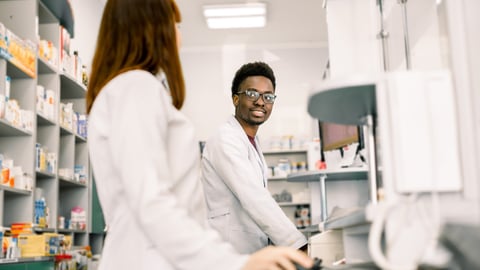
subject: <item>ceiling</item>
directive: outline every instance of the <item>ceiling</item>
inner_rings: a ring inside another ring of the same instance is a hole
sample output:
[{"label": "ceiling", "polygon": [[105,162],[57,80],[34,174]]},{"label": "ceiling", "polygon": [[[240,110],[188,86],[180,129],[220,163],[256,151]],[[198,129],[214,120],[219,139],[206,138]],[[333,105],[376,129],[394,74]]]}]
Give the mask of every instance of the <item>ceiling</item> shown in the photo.
[{"label": "ceiling", "polygon": [[290,44],[306,46],[318,46],[325,47],[327,43],[327,32],[325,15],[325,11],[322,6],[323,0],[261,0],[267,4],[267,24],[265,28],[238,29],[208,29],[204,20],[202,6],[207,5],[231,3],[258,2],[258,1],[232,0],[176,0],[182,14],[182,22],[180,27],[182,35],[182,48],[198,47],[222,46],[228,44],[241,44],[249,46],[262,45],[288,45]]}]

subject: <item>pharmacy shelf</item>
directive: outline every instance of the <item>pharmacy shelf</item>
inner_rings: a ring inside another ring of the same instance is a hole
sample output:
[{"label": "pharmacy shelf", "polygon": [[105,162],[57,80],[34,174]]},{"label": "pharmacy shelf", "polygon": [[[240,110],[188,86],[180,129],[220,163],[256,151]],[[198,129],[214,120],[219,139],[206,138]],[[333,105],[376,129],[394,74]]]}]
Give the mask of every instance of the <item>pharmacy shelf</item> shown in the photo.
[{"label": "pharmacy shelf", "polygon": [[69,179],[62,176],[59,176],[60,184],[61,187],[81,187],[86,188],[87,186],[87,184],[85,183],[78,182],[72,179]]},{"label": "pharmacy shelf", "polygon": [[48,118],[41,113],[39,112],[37,112],[37,125],[40,126],[55,126],[56,124],[54,120]]},{"label": "pharmacy shelf", "polygon": [[70,129],[66,127],[62,126],[60,126],[60,131],[61,133],[59,134],[64,135],[74,135],[73,131]]},{"label": "pharmacy shelf", "polygon": [[287,180],[287,176],[271,176],[273,177],[269,177],[268,180],[269,181],[285,181]]},{"label": "pharmacy shelf", "polygon": [[35,78],[35,74],[34,72],[29,70],[12,59],[7,60],[7,70],[8,70],[11,77],[16,79],[29,78]]},{"label": "pharmacy shelf", "polygon": [[[54,257],[50,256],[43,256],[41,257],[20,258],[4,259],[0,259],[0,269],[11,269],[15,270],[20,269],[38,269],[36,268],[31,266],[28,268],[27,267],[23,268],[23,264],[21,267],[12,266],[9,266],[9,264],[16,263],[29,263],[29,262],[33,263],[48,262],[52,262],[52,266],[53,268]],[[44,267],[40,269],[50,269]]]},{"label": "pharmacy shelf", "polygon": [[42,18],[41,23],[50,23],[54,22],[59,21],[62,26],[66,28],[72,39],[74,36],[74,17],[70,3],[68,0],[40,0],[39,9],[39,17]]},{"label": "pharmacy shelf", "polygon": [[321,220],[325,221],[327,218],[327,189],[326,182],[337,181],[362,181],[368,179],[368,172],[367,168],[363,167],[353,167],[351,168],[344,168],[336,170],[327,170],[313,171],[291,174],[287,176],[287,181],[292,182],[313,182],[315,181],[320,183],[320,204],[322,217]]},{"label": "pharmacy shelf", "polygon": [[345,212],[340,216],[330,217],[324,222],[323,226],[325,230],[332,229],[342,229],[348,227],[356,226],[371,223],[367,220],[365,208],[357,208],[355,209],[348,209],[342,210]]},{"label": "pharmacy shelf", "polygon": [[61,84],[62,88],[61,89],[61,93],[62,99],[84,99],[86,94],[86,86],[75,80],[75,79],[68,75],[62,73],[60,76],[61,80]]},{"label": "pharmacy shelf", "polygon": [[45,179],[52,178],[56,177],[56,174],[50,172],[44,171],[36,170],[36,178],[39,179]]},{"label": "pharmacy shelf", "polygon": [[353,167],[349,168],[345,168],[334,170],[324,170],[303,172],[290,174],[287,177],[287,181],[292,182],[302,182],[319,181],[321,176],[325,176],[325,181],[346,180],[365,180],[368,176],[368,172],[367,168],[363,167]]},{"label": "pharmacy shelf", "polygon": [[70,229],[58,229],[58,232],[63,233],[84,233],[88,232],[86,230]]},{"label": "pharmacy shelf", "polygon": [[46,228],[36,227],[32,227],[32,230],[36,233],[53,233],[55,232],[55,228]]},{"label": "pharmacy shelf", "polygon": [[[306,165],[308,157],[307,149],[302,148],[300,149],[271,149],[263,152],[266,162],[274,174],[275,170],[273,167],[278,166],[280,160],[288,160],[288,166],[291,166],[291,163],[296,163],[301,162]],[[309,183],[288,183],[286,172],[282,170],[282,172],[268,178],[268,188],[272,195],[279,195],[287,191],[291,196],[295,193],[299,193],[309,189]],[[302,202],[277,202],[278,204],[289,219],[295,224],[295,211],[297,206],[307,206],[310,208],[312,204],[309,200],[310,199],[296,198]]]},{"label": "pharmacy shelf", "polygon": [[56,73],[58,69],[57,67],[41,58],[42,57],[37,57],[38,68],[38,72],[39,74],[43,74]]},{"label": "pharmacy shelf", "polygon": [[266,155],[274,155],[291,154],[306,154],[307,150],[305,149],[273,149],[271,150],[263,151],[263,154]]},{"label": "pharmacy shelf", "polygon": [[31,132],[18,127],[13,126],[11,123],[2,118],[1,120],[0,118],[0,136],[31,136],[32,134]]},{"label": "pharmacy shelf", "polygon": [[6,196],[11,195],[24,195],[28,196],[32,194],[32,191],[28,190],[15,188],[3,185],[0,185],[0,190],[2,190],[4,191]]},{"label": "pharmacy shelf", "polygon": [[75,134],[75,142],[79,143],[80,142],[85,142],[83,143],[87,142],[87,138],[84,137],[77,134]]},{"label": "pharmacy shelf", "polygon": [[278,202],[278,205],[282,207],[295,206],[310,205],[310,202]]},{"label": "pharmacy shelf", "polygon": [[[89,236],[91,232],[90,221],[91,215],[90,208],[91,184],[87,144],[87,138],[78,135],[74,128],[66,129],[60,127],[59,120],[63,113],[60,109],[60,103],[72,103],[73,111],[81,114],[85,114],[85,105],[86,87],[70,76],[65,74],[58,66],[38,55],[32,55],[33,67],[23,64],[12,56],[8,51],[0,48],[0,94],[5,95],[5,86],[6,77],[10,77],[10,100],[17,100],[20,108],[33,113],[33,127],[31,131],[20,128],[0,117],[0,152],[6,159],[13,160],[14,166],[21,167],[23,173],[32,178],[32,191],[0,185],[0,226],[6,228],[17,222],[34,222],[35,200],[39,196],[44,197],[49,211],[50,217],[47,228],[38,228],[35,232],[50,232],[71,234],[74,245],[85,246],[90,244]],[[61,38],[60,33],[61,25],[73,36],[73,15],[69,0],[0,1],[0,22],[10,31],[21,39],[33,41],[37,47],[39,40],[48,40],[60,51]],[[57,228],[56,218],[60,216],[70,219],[72,208],[81,207],[87,216],[85,231],[63,231]],[[41,90],[41,86],[53,96],[54,111],[52,115],[46,113],[37,102]],[[37,144],[49,154],[51,160],[55,160],[52,171],[37,168]],[[86,181],[82,183],[73,180],[76,168],[83,167],[87,173]],[[60,168],[67,171],[71,179],[66,179],[58,174]]]}]

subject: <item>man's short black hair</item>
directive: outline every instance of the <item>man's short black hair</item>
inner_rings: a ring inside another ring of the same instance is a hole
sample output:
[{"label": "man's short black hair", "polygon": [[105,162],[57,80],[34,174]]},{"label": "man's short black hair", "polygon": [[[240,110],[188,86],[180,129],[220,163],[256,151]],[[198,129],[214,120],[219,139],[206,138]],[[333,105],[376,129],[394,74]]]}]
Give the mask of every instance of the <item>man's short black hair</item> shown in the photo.
[{"label": "man's short black hair", "polygon": [[274,91],[276,87],[276,82],[273,70],[271,69],[269,65],[263,62],[257,62],[248,63],[241,66],[237,71],[233,80],[231,89],[232,93],[232,96],[239,92],[240,90],[239,88],[241,83],[247,78],[253,76],[263,76],[267,78],[272,82],[273,87]]}]

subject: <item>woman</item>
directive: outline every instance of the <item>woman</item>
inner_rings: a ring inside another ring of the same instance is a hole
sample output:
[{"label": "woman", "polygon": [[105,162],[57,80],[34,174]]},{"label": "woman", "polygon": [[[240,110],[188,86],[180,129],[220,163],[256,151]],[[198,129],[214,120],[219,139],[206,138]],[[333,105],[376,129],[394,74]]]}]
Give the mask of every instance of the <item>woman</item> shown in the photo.
[{"label": "woman", "polygon": [[109,229],[102,254],[100,270],[137,269],[210,269],[294,269],[293,260],[306,268],[312,266],[312,260],[302,253],[293,249],[273,247],[266,248],[250,256],[236,253],[230,244],[223,242],[217,233],[207,227],[203,192],[198,176],[199,156],[193,153],[198,149],[192,125],[180,111],[185,97],[184,83],[177,47],[180,42],[176,24],[180,21],[180,14],[174,0],[108,0],[102,17],[87,95],[87,111],[89,115],[89,151],[100,200]]}]

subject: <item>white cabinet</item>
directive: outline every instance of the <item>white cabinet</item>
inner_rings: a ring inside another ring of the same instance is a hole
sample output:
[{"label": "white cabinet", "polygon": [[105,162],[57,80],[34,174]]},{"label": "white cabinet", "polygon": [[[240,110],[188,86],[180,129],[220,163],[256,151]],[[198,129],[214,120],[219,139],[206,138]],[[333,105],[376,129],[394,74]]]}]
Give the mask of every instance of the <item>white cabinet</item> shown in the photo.
[{"label": "white cabinet", "polygon": [[[20,109],[26,111],[25,115],[32,118],[31,127],[24,127],[16,122],[23,122],[24,112],[18,118],[8,119],[4,109],[0,109],[3,118],[0,119],[0,152],[6,160],[12,160],[15,167],[20,167],[22,172],[11,186],[0,185],[0,226],[10,227],[12,223],[35,223],[35,200],[43,198],[49,210],[46,228],[36,228],[39,232],[43,231],[56,232],[72,236],[74,246],[89,245],[89,223],[90,179],[86,134],[79,133],[74,124],[66,127],[60,119],[62,115],[60,103],[71,103],[73,111],[81,114],[85,113],[85,101],[86,87],[78,80],[64,73],[59,67],[61,44],[60,24],[71,31],[73,30],[73,15],[67,0],[27,0],[23,1],[9,0],[0,2],[0,22],[4,27],[0,37],[4,38],[8,30],[21,40],[28,40],[33,44],[32,55],[20,48],[0,48],[0,93],[5,97],[8,79],[10,83],[10,100],[17,100]],[[59,50],[57,60],[49,62],[38,56],[37,44],[39,40],[48,40]],[[77,206],[85,211],[87,218],[86,225],[64,226],[69,224],[58,224],[58,217],[62,216],[66,220],[71,220],[71,210]],[[48,97],[52,103],[51,110],[44,110],[38,106],[37,85],[49,90]],[[39,155],[42,150],[46,155],[48,162]],[[21,50],[16,56],[7,51]],[[83,171],[79,173],[81,167]]]}]

